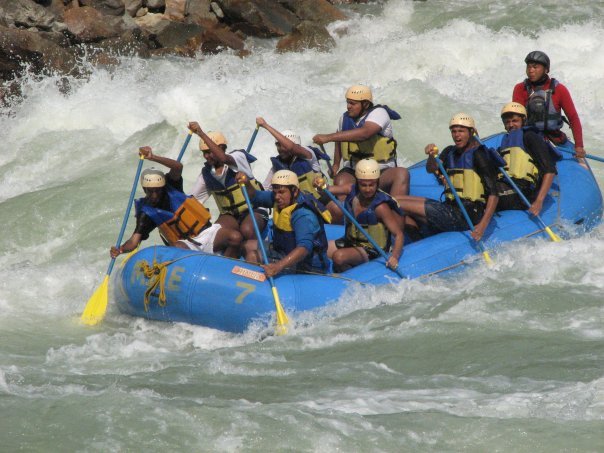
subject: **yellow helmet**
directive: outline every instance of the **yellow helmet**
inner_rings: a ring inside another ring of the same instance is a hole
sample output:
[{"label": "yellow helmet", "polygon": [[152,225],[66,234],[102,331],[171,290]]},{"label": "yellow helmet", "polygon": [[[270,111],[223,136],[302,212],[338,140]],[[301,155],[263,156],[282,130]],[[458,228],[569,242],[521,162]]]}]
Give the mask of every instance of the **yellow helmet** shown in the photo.
[{"label": "yellow helmet", "polygon": [[370,180],[379,179],[380,175],[380,170],[378,162],[373,159],[367,158],[361,160],[356,164],[355,171],[355,178],[365,180]]},{"label": "yellow helmet", "polygon": [[166,183],[165,174],[161,171],[152,167],[145,170],[141,173],[140,181],[143,188],[155,188],[164,187]]},{"label": "yellow helmet", "polygon": [[299,188],[299,183],[297,175],[293,172],[289,170],[279,170],[275,172],[271,180],[271,185],[276,186],[274,185],[287,186],[294,186]]},{"label": "yellow helmet", "polygon": [[501,114],[503,118],[504,114],[511,113],[517,114],[526,118],[527,114],[526,108],[521,104],[516,102],[510,102],[506,104],[502,107]]},{"label": "yellow helmet", "polygon": [[368,86],[360,85],[354,85],[347,89],[346,95],[346,99],[349,99],[357,101],[362,101],[366,100],[373,103],[372,91]]},{"label": "yellow helmet", "polygon": [[452,128],[454,126],[461,126],[469,128],[476,129],[474,119],[469,115],[465,113],[461,112],[454,115],[450,120],[449,124],[449,128]]},{"label": "yellow helmet", "polygon": [[294,131],[290,130],[284,130],[281,134],[293,142],[298,145],[301,145],[301,141],[300,136],[295,133]]},{"label": "yellow helmet", "polygon": [[[216,145],[227,145],[227,141],[225,137],[221,132],[217,131],[211,131],[207,133],[207,135]],[[209,146],[201,139],[199,143],[199,147],[201,151],[205,151],[209,150]]]}]

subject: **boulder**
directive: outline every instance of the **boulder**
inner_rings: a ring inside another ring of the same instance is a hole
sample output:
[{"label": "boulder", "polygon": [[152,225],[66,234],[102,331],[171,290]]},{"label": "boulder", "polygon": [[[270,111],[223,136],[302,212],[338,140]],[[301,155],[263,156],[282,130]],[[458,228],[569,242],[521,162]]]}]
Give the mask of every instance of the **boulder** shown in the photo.
[{"label": "boulder", "polygon": [[164,0],[146,0],[145,2],[145,6],[150,10],[154,12],[158,12],[159,11],[163,12],[166,6],[166,1]]},{"label": "boulder", "polygon": [[10,1],[0,1],[0,15],[5,26],[16,28],[34,28],[41,30],[50,31],[57,20],[56,16],[51,9],[43,7],[32,0],[10,0]]},{"label": "boulder", "polygon": [[143,1],[141,0],[124,0],[125,12],[131,17],[136,17],[137,12],[141,9],[143,5]]},{"label": "boulder", "polygon": [[278,3],[293,12],[299,19],[312,21],[321,25],[326,25],[337,20],[345,20],[347,17],[342,11],[334,6],[326,0],[278,0]]},{"label": "boulder", "polygon": [[164,15],[168,20],[183,22],[185,18],[187,4],[187,0],[166,0],[166,5]]},{"label": "boulder", "polygon": [[77,43],[97,42],[104,39],[117,37],[127,28],[121,17],[108,16],[102,14],[97,10],[91,7],[77,7],[66,10],[64,14],[64,20],[65,24]]},{"label": "boulder", "polygon": [[210,21],[214,23],[218,22],[216,15],[212,12],[210,4],[211,4],[211,0],[189,0],[185,20],[188,23],[194,23],[202,25],[202,22],[206,21]]},{"label": "boulder", "polygon": [[285,52],[289,51],[300,52],[306,49],[316,49],[322,51],[327,51],[336,46],[335,41],[328,32],[325,27],[310,21],[304,21],[294,29],[291,33],[279,40],[276,47],[279,52]]},{"label": "boulder", "polygon": [[272,0],[219,0],[219,4],[224,14],[223,22],[230,26],[232,29],[239,30],[246,34],[265,38],[283,36],[292,31],[293,29],[300,21],[296,15],[278,3]]},{"label": "boulder", "polygon": [[85,6],[93,8],[105,15],[118,16],[122,16],[125,11],[125,7],[124,0],[79,0],[80,6]]},{"label": "boulder", "polygon": [[[46,34],[28,30],[0,27],[0,79],[9,80],[19,75],[23,70],[23,65],[27,63],[33,72],[39,74],[54,72],[65,74],[77,75],[77,62],[74,54],[58,45],[53,40],[47,39]],[[62,39],[57,36],[54,40],[58,42]]]},{"label": "boulder", "polygon": [[201,22],[205,29],[197,46],[198,49],[205,53],[217,53],[225,48],[228,48],[239,51],[244,51],[244,41],[236,34],[231,31],[225,26],[214,24],[210,21]]}]

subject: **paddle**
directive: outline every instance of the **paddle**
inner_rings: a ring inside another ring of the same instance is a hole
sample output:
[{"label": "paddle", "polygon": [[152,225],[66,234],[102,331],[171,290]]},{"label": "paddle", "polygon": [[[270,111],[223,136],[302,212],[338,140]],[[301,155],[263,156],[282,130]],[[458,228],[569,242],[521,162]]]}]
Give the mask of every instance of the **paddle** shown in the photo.
[{"label": "paddle", "polygon": [[[330,159],[325,159],[326,162],[328,167],[329,172],[331,175],[332,180],[334,179],[336,175],[333,172],[333,168]],[[319,145],[322,152],[328,156],[328,155],[324,148],[323,144],[321,144]]]},{"label": "paddle", "polygon": [[[344,206],[326,187],[322,189],[329,197],[341,210],[344,214],[351,222],[367,239],[378,253],[383,257],[386,262],[388,262],[389,257],[379,245],[375,241],[369,234],[358,222],[353,215]],[[401,270],[397,267],[394,269],[390,269],[398,274],[401,278],[405,278],[405,277]]]},{"label": "paddle", "polygon": [[180,162],[187,148],[193,134],[194,133],[190,130],[189,129],[188,134],[182,147],[177,158],[177,161]]},{"label": "paddle", "polygon": [[[528,200],[503,167],[499,167],[499,171],[502,173],[514,190],[518,195],[526,206],[529,208],[532,206]],[[536,218],[539,224],[547,233],[553,242],[561,242],[561,240],[543,221],[539,215],[533,216]]]},{"label": "paddle", "polygon": [[[277,334],[280,335],[287,333],[287,328],[286,326],[289,322],[284,310],[281,305],[276,285],[272,277],[268,277],[271,287],[277,315]],[[262,238],[254,213],[253,206],[250,200],[245,184],[240,184],[241,188],[249,210],[249,214],[252,221],[255,233],[257,238],[258,246],[261,252],[264,264],[268,266],[269,262],[268,259]]]},{"label": "paddle", "polygon": [[[95,325],[103,319],[107,308],[108,300],[108,288],[109,278],[115,263],[115,258],[112,258],[107,270],[106,275],[102,283],[97,289],[89,300],[81,316],[81,321],[85,324],[91,326]],[[138,181],[142,168],[144,157],[141,155],[126,211],[123,220],[120,232],[116,243],[116,247],[120,247],[136,191]]]},{"label": "paddle", "polygon": [[251,149],[254,143],[259,130],[260,125],[257,125],[252,135],[245,151],[249,154],[250,152],[251,154]]},{"label": "paddle", "polygon": [[[597,161],[604,162],[604,158],[600,157],[590,154],[586,154],[585,157],[588,158],[592,159]],[[558,151],[561,151],[568,154],[571,154],[576,157],[576,154],[572,151],[561,148],[557,148]]]},{"label": "paddle", "polygon": [[[463,204],[446,171],[442,162],[439,158],[435,156],[435,159],[438,165],[440,171],[444,177],[466,221],[471,231],[474,231],[474,226]],[[492,260],[485,247],[481,240],[475,241],[480,249],[487,264],[492,264]]]}]

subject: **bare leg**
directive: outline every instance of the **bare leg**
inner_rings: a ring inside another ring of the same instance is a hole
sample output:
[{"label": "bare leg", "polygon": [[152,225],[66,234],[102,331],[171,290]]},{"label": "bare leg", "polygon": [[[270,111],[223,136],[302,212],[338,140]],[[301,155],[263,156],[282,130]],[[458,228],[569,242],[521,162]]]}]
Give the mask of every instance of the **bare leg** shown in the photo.
[{"label": "bare leg", "polygon": [[339,249],[333,254],[334,270],[337,272],[342,272],[357,265],[367,262],[369,258],[365,250],[360,247],[348,247]]},{"label": "bare leg", "polygon": [[213,248],[214,253],[222,252],[224,256],[232,258],[239,258],[241,249],[241,244],[243,239],[241,234],[239,231],[222,227],[216,234],[214,241]]},{"label": "bare leg", "polygon": [[402,196],[408,195],[409,191],[410,177],[408,170],[403,167],[398,167],[394,168],[388,168],[380,175],[380,189],[388,193],[395,198]]}]

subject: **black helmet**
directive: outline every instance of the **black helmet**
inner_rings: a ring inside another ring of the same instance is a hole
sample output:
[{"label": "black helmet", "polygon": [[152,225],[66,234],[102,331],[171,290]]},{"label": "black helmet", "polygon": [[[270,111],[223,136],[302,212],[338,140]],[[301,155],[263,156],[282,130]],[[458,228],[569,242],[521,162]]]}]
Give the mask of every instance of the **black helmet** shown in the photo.
[{"label": "black helmet", "polygon": [[540,51],[533,51],[528,54],[524,60],[526,64],[531,63],[535,63],[542,64],[548,71],[550,68],[550,60],[548,56],[544,52]]}]

